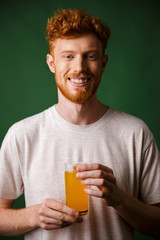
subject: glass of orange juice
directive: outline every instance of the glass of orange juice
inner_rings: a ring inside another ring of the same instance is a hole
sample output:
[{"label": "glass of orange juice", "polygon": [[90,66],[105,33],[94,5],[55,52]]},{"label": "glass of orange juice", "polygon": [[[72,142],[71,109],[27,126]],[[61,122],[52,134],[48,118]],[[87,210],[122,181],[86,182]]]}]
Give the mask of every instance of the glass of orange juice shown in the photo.
[{"label": "glass of orange juice", "polygon": [[79,211],[80,215],[84,215],[88,214],[88,194],[85,193],[84,190],[87,186],[81,184],[81,179],[77,179],[76,176],[77,172],[76,167],[82,164],[87,164],[84,162],[77,162],[79,163],[71,164],[65,163],[65,182],[66,200],[66,205],[78,211]]}]

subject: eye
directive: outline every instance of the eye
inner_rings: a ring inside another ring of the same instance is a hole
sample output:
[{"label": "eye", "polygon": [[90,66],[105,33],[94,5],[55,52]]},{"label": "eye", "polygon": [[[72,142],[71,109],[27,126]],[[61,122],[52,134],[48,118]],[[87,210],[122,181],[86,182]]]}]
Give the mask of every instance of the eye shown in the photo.
[{"label": "eye", "polygon": [[71,60],[75,57],[74,56],[70,54],[66,54],[62,56],[65,60]]},{"label": "eye", "polygon": [[92,60],[90,61],[95,60],[96,60],[96,55],[94,54],[88,54],[87,56],[88,60]]}]

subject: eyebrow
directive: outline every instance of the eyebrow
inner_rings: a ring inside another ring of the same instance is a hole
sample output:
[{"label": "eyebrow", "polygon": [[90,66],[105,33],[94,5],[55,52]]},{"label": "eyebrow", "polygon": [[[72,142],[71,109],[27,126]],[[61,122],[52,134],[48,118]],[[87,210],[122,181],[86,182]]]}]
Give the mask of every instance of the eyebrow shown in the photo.
[{"label": "eyebrow", "polygon": [[[100,52],[95,49],[91,49],[86,51],[83,53],[88,53],[93,52],[97,53]],[[60,53],[76,53],[76,51],[72,50],[64,50]]]},{"label": "eyebrow", "polygon": [[74,53],[76,51],[70,50],[65,50],[60,53]]}]

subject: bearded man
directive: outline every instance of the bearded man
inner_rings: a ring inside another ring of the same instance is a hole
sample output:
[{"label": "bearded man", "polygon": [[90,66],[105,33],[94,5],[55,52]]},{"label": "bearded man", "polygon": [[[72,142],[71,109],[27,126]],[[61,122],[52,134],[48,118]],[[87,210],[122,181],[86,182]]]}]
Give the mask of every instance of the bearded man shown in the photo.
[{"label": "bearded man", "polygon": [[[150,236],[156,237],[160,236],[160,159],[158,149],[152,134],[143,121],[105,105],[97,100],[97,89],[99,85],[108,60],[105,50],[110,34],[109,28],[98,18],[90,15],[81,10],[73,9],[61,10],[48,20],[46,37],[49,41],[50,52],[47,56],[47,63],[51,72],[55,75],[58,92],[58,103],[43,112],[14,124],[9,130],[2,144],[0,159],[0,235],[13,236],[25,233],[25,240],[49,240],[53,239],[76,240],[100,240],[104,239],[115,240],[134,239],[134,229]],[[85,192],[89,197],[89,214],[83,217],[78,212],[65,204],[64,162],[72,163],[83,160],[88,163],[77,167],[77,178],[82,180],[82,185],[87,185]],[[26,208],[17,210],[12,209],[13,201],[24,193]]]}]

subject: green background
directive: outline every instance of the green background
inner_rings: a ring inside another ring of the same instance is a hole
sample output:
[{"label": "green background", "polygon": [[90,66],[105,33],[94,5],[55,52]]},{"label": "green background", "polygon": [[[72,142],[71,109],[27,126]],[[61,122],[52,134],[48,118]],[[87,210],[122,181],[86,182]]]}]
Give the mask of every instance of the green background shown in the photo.
[{"label": "green background", "polygon": [[[153,133],[160,149],[160,110],[159,105],[160,81],[160,73],[159,69],[160,63],[160,1],[152,0],[133,1],[117,0],[102,0],[94,1],[84,0],[78,1],[50,0],[6,1],[1,0],[0,7],[0,22],[1,26],[0,35],[0,143],[1,143],[9,127],[14,123],[24,118],[42,111],[57,102],[57,91],[53,76],[50,72],[45,62],[48,51],[48,44],[45,38],[47,18],[52,15],[53,11],[64,8],[82,8],[92,14],[101,17],[103,21],[108,24],[112,32],[107,51],[106,51],[109,56],[109,61],[100,86],[98,92],[98,97],[103,103],[136,116],[144,120]],[[23,207],[24,203],[23,196],[14,203],[16,208]],[[152,239],[136,232],[135,239]],[[18,240],[23,239],[23,236],[10,238],[0,237],[0,240],[5,239],[14,239]]]}]

